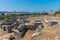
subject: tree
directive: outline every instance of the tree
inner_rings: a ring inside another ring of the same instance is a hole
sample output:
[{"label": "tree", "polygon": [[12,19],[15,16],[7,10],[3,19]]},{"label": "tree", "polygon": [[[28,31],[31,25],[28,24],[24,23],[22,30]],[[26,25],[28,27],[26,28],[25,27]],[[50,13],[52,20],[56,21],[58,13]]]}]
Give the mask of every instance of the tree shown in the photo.
[{"label": "tree", "polygon": [[2,15],[4,15],[4,12],[2,12]]},{"label": "tree", "polygon": [[60,9],[59,9],[56,14],[60,14]]},{"label": "tree", "polygon": [[60,12],[60,9],[57,11]]}]

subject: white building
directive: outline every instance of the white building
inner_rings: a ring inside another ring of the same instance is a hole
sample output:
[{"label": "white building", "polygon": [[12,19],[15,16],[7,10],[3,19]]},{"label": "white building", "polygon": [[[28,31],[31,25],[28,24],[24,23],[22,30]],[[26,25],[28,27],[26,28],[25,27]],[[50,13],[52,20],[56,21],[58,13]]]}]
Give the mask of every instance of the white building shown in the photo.
[{"label": "white building", "polygon": [[55,13],[54,9],[53,11],[52,9],[49,13],[49,15],[54,15]]}]

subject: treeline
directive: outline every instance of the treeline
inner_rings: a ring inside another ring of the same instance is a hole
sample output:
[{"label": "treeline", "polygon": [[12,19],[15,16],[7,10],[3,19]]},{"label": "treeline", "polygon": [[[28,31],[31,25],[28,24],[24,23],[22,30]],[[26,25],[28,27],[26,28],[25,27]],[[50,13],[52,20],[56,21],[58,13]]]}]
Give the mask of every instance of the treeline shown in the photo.
[{"label": "treeline", "polygon": [[4,14],[3,12],[1,16],[0,14],[0,19],[3,19],[14,16],[25,16],[36,15],[48,15],[48,13],[33,13],[21,14],[14,14],[4,15]]},{"label": "treeline", "polygon": [[[31,13],[19,14],[14,14],[12,13],[8,15],[4,15],[4,13],[1,14],[3,15],[0,15],[0,19],[3,19],[14,16],[25,16],[36,15],[49,15],[49,13],[48,12],[44,12],[40,13],[36,12],[35,13]],[[53,15],[60,14],[60,10],[54,13],[56,14]]]},{"label": "treeline", "polygon": [[[36,15],[46,15],[42,13],[34,13],[30,14],[32,13],[22,14],[12,14],[14,13],[7,15],[2,14],[1,16],[0,14],[0,19],[3,19],[14,16],[25,16]],[[46,14],[47,16],[47,13]]]}]

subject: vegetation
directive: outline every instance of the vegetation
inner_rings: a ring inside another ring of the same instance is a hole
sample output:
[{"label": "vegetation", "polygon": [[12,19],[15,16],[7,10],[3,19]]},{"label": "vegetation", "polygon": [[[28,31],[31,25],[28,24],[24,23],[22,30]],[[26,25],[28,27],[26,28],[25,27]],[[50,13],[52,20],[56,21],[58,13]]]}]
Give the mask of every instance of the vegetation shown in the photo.
[{"label": "vegetation", "polygon": [[[14,14],[4,15],[4,14],[3,12],[1,16],[0,14],[0,19],[2,19],[14,16],[24,16],[35,15],[41,15],[41,13],[36,13],[30,14],[32,13],[22,14],[17,15],[19,14]],[[49,13],[44,13],[44,15],[47,15]]]},{"label": "vegetation", "polygon": [[4,15],[0,15],[0,20],[6,18],[8,17]]},{"label": "vegetation", "polygon": [[[2,15],[0,15],[0,19],[2,19],[14,16],[25,16],[36,15],[49,15],[48,12],[47,12],[37,13],[39,12],[32,13],[20,14],[13,14],[13,13],[8,15],[4,15],[4,13],[2,12],[0,12]],[[60,14],[60,9],[56,12],[55,11],[54,17],[56,14]]]}]

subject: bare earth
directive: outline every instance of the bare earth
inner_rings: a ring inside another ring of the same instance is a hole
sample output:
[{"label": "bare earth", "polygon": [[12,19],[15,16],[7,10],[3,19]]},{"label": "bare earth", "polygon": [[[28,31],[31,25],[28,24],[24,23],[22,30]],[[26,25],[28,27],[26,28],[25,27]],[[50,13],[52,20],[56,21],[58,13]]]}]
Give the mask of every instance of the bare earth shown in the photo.
[{"label": "bare earth", "polygon": [[[40,32],[42,33],[38,36],[34,37],[31,39],[32,34],[35,33],[35,30],[28,30],[26,34],[25,35],[21,40],[60,40],[59,36],[60,38],[60,31],[58,29],[58,24],[52,26],[48,26],[43,20],[44,17],[48,19],[49,17],[50,19],[50,16],[46,16],[42,17],[44,16],[40,16],[38,17],[34,17],[27,19],[31,21],[32,24],[35,18],[37,18],[41,19],[44,27]],[[0,38],[1,38],[5,35],[8,35],[7,39],[9,37],[10,33],[5,33],[7,32],[2,31],[2,29],[0,29]],[[12,32],[12,34],[13,34],[13,33]],[[6,37],[7,36],[5,36],[5,37]]]}]

